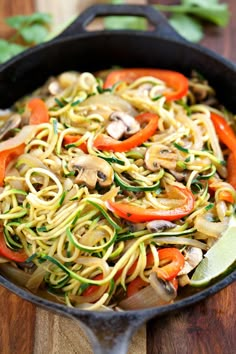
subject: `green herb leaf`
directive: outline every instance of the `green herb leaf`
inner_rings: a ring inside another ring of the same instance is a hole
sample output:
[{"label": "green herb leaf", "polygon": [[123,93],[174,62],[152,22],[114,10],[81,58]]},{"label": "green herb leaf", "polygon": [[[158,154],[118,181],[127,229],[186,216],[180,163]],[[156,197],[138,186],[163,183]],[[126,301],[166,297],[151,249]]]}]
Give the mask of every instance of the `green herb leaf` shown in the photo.
[{"label": "green herb leaf", "polygon": [[130,16],[107,16],[104,21],[104,25],[105,29],[117,30],[121,29],[138,30],[147,30],[147,23],[146,19],[140,17]]},{"label": "green herb leaf", "polygon": [[0,40],[0,63],[2,63],[8,60],[12,57],[18,54],[26,49],[24,46],[13,43],[11,43],[5,40],[1,39]]},{"label": "green herb leaf", "polygon": [[36,12],[31,15],[27,16],[27,17],[30,22],[44,24],[50,24],[52,21],[52,15],[48,13],[47,13]]},{"label": "green herb leaf", "polygon": [[16,29],[19,30],[24,27],[33,24],[48,24],[52,21],[52,17],[51,15],[46,13],[41,13],[37,12],[30,15],[20,15],[9,17],[6,19],[6,23],[11,27]]},{"label": "green herb leaf", "polygon": [[33,25],[25,27],[20,30],[20,33],[24,40],[28,43],[34,43],[38,44],[42,42],[46,37],[48,35],[48,31],[46,27],[40,24],[33,24]]},{"label": "green herb leaf", "polygon": [[187,15],[181,14],[173,14],[169,20],[170,23],[175,30],[186,39],[192,42],[198,42],[202,39],[203,35],[203,31],[202,26],[199,22],[199,21]]},{"label": "green herb leaf", "polygon": [[158,95],[154,97],[153,96],[152,101],[156,101],[163,97],[163,95]]},{"label": "green herb leaf", "polygon": [[[147,30],[147,22],[144,18],[140,17],[132,16],[109,16],[104,19],[104,25],[105,29],[117,30],[121,29],[142,30]],[[110,3],[115,4],[122,4],[126,1],[122,0],[111,0]]]},{"label": "green herb leaf", "polygon": [[209,204],[205,207],[205,211],[206,209],[207,211],[213,208],[215,206],[213,205],[215,204],[211,203]]},{"label": "green herb leaf", "polygon": [[205,1],[201,0],[200,2],[196,0],[195,2],[191,1],[186,2],[182,5],[153,5],[160,11],[183,14],[190,14],[213,23],[219,26],[227,26],[229,19],[229,14],[228,5],[225,3],[220,4],[212,1]]},{"label": "green herb leaf", "polygon": [[183,152],[188,153],[189,151],[189,150],[185,148],[178,144],[179,143],[174,142],[173,145],[179,150]]},{"label": "green herb leaf", "polygon": [[189,5],[204,7],[209,7],[207,6],[214,4],[212,5],[219,4],[219,1],[217,0],[206,0],[208,1],[204,0],[183,0],[180,2],[184,5]]},{"label": "green herb leaf", "polygon": [[59,99],[58,98],[54,98],[55,101],[60,108],[63,108],[64,107],[64,103]]},{"label": "green herb leaf", "polygon": [[43,225],[43,226],[37,228],[37,232],[46,232],[47,231],[47,227]]},{"label": "green herb leaf", "polygon": [[71,107],[73,107],[79,104],[85,100],[82,98],[79,99],[71,103]]},{"label": "green herb leaf", "polygon": [[29,17],[22,15],[16,15],[18,16],[14,16],[6,18],[5,22],[11,27],[15,29],[19,29],[28,24],[27,19]]}]

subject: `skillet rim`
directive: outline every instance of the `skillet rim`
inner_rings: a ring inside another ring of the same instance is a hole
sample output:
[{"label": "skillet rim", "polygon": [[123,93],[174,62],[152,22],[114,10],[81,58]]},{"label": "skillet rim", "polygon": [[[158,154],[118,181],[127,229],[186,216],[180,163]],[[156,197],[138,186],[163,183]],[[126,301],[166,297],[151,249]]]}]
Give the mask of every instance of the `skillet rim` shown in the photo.
[{"label": "skillet rim", "polygon": [[[191,305],[196,303],[218,292],[232,283],[236,280],[236,270],[233,270],[232,272],[208,287],[199,292],[171,304],[158,307],[153,307],[145,309],[135,310],[127,310],[122,312],[112,311],[102,312],[71,308],[63,304],[59,304],[50,300],[45,299],[30,292],[17,285],[0,274],[0,284],[23,299],[35,304],[62,314],[76,317],[77,315],[86,316],[93,314],[97,317],[106,318],[115,317],[125,317],[134,315],[141,316],[145,315],[145,319],[147,320],[153,317],[164,315]],[[102,31],[84,32],[54,39],[27,50],[19,54],[0,66],[0,75],[6,70],[12,66],[23,60],[28,59],[33,55],[42,50],[45,50],[53,45],[62,44],[69,41],[79,40],[81,38],[108,36],[122,36],[147,37],[168,42],[169,45],[174,44],[186,47],[190,50],[196,51],[201,55],[207,56],[223,65],[228,69],[232,71],[236,74],[236,64],[217,53],[205,47],[188,42],[182,39],[171,37],[160,36],[154,31],[113,30],[113,31],[106,30]]]}]

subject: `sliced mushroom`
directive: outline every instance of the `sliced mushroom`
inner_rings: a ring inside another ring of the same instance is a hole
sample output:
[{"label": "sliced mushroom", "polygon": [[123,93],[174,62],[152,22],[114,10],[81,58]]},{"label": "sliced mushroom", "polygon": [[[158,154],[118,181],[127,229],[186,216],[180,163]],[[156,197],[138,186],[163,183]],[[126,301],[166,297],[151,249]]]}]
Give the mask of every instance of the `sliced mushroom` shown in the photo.
[{"label": "sliced mushroom", "polygon": [[145,162],[147,169],[154,172],[159,170],[162,167],[171,170],[175,169],[178,156],[175,150],[169,147],[162,144],[153,144],[152,146],[147,149],[145,156]]},{"label": "sliced mushroom", "polygon": [[199,264],[203,257],[203,253],[202,250],[196,247],[188,247],[184,252],[185,259],[185,263],[183,268],[182,269],[178,274],[178,276],[183,275],[185,275],[192,271],[195,267]]},{"label": "sliced mushroom", "polygon": [[176,227],[176,224],[173,223],[169,221],[163,220],[154,220],[147,223],[146,226],[149,231],[154,233],[155,232],[160,232]]},{"label": "sliced mushroom", "polygon": [[11,116],[12,112],[10,109],[0,109],[0,121],[6,121]]},{"label": "sliced mushroom", "polygon": [[155,291],[157,295],[160,299],[161,302],[162,300],[162,304],[169,303],[177,296],[177,293],[175,288],[171,282],[159,278],[155,272],[151,272],[149,279],[151,285]]},{"label": "sliced mushroom", "polygon": [[21,116],[18,114],[13,114],[4,124],[0,129],[0,140],[1,140],[5,137],[6,137],[9,132],[14,129],[19,127],[21,123]]},{"label": "sliced mushroom", "polygon": [[114,121],[110,123],[106,128],[107,133],[113,138],[117,140],[118,140],[124,135],[126,131],[126,127],[123,123],[122,121]]},{"label": "sliced mushroom", "polygon": [[58,81],[56,80],[54,80],[50,82],[48,86],[48,90],[50,94],[54,96],[58,94],[59,92],[60,94],[61,89]]},{"label": "sliced mushroom", "polygon": [[183,181],[185,179],[186,175],[185,171],[183,172],[178,172],[174,170],[170,170],[170,173],[175,177],[177,181]]},{"label": "sliced mushroom", "polygon": [[76,83],[77,80],[79,76],[80,75],[76,72],[72,71],[68,71],[59,75],[58,78],[59,83],[60,87],[64,89]]},{"label": "sliced mushroom", "polygon": [[138,91],[137,90],[138,95],[146,97],[148,97],[150,91],[153,87],[153,85],[148,83],[146,83],[144,84],[139,86]]},{"label": "sliced mushroom", "polygon": [[68,167],[73,170],[77,170],[78,174],[75,179],[75,183],[82,184],[86,184],[90,188],[94,189],[97,183],[102,187],[106,187],[111,185],[113,181],[114,177],[114,173],[112,168],[109,163],[102,159],[96,156],[93,156],[85,154],[75,158],[71,160]]},{"label": "sliced mushroom", "polygon": [[108,134],[115,139],[119,139],[124,135],[128,135],[126,136],[132,135],[136,133],[140,130],[140,125],[135,119],[135,118],[128,114],[124,112],[118,111],[116,111],[111,114],[109,118],[113,121],[108,125],[106,129]]}]

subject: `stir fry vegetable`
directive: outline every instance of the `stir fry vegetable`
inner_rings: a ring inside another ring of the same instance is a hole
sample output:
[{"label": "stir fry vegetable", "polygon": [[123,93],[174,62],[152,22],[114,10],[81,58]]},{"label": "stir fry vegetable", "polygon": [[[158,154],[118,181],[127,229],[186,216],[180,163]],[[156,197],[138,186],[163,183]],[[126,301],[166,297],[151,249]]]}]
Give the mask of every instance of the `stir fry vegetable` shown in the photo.
[{"label": "stir fry vegetable", "polygon": [[[219,260],[217,258],[217,272],[206,269],[206,259],[222,237],[230,240],[236,200],[235,159],[236,137],[232,126],[227,122],[233,121],[233,115],[227,112],[217,100],[213,88],[196,74],[189,78],[180,73],[167,70],[135,68],[115,70],[96,74],[88,73],[66,72],[49,80],[29,96],[15,103],[8,112],[8,116],[0,121],[0,156],[1,160],[0,179],[0,252],[1,258],[0,271],[7,276],[21,277],[20,284],[33,292],[48,293],[60,302],[83,309],[107,309],[132,310],[169,304],[182,296],[182,288],[206,284],[220,274]],[[230,261],[224,259],[222,273],[233,263],[232,251]],[[203,271],[207,274],[205,282]]]},{"label": "stir fry vegetable", "polygon": [[153,77],[161,80],[165,82],[168,87],[172,88],[173,91],[168,91],[164,92],[164,95],[168,101],[175,100],[179,99],[186,95],[188,90],[188,81],[185,76],[178,72],[166,70],[146,69],[133,68],[131,69],[124,69],[113,71],[108,75],[104,84],[104,88],[106,89],[111,87],[118,82],[124,82],[128,84],[132,83],[134,81],[139,78],[144,77]]}]

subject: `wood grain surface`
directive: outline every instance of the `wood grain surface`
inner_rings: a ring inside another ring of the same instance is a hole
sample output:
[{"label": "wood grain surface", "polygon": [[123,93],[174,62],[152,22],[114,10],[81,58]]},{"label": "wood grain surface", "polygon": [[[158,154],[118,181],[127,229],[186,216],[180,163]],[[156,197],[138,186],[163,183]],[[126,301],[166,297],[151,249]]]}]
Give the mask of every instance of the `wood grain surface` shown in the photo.
[{"label": "wood grain surface", "polygon": [[[144,325],[133,338],[128,353],[142,354],[236,354],[236,337],[235,333],[236,323],[235,315],[236,309],[236,284],[233,284],[212,297],[178,313],[152,320],[147,324],[147,331]],[[92,353],[89,341],[80,327],[73,321],[40,309],[25,301],[1,287],[0,288],[0,354],[88,354]],[[55,21],[55,26],[81,11],[95,1],[88,0],[0,0],[0,38],[7,37],[11,34],[11,30],[4,24],[3,19],[8,16],[19,14],[28,14],[36,10],[51,12]],[[236,12],[236,4],[235,0],[228,1],[231,11],[230,25],[225,29],[208,26],[202,44],[228,58],[236,62],[236,23],[234,19]],[[128,3],[158,3],[158,1],[129,0]],[[176,3],[177,1],[159,1],[164,4]]]}]

